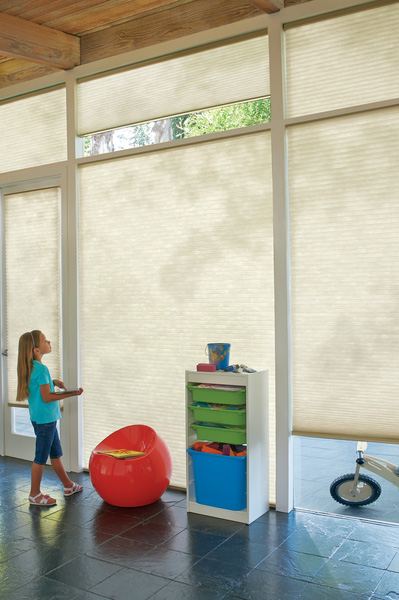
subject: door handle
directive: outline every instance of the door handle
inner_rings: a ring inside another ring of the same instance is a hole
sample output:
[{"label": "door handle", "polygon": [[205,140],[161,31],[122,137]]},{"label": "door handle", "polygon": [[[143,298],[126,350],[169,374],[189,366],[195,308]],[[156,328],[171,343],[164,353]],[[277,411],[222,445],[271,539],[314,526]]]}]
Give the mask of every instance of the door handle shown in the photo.
[{"label": "door handle", "polygon": [[8,357],[8,349],[6,349],[2,351],[2,355],[6,357]]}]

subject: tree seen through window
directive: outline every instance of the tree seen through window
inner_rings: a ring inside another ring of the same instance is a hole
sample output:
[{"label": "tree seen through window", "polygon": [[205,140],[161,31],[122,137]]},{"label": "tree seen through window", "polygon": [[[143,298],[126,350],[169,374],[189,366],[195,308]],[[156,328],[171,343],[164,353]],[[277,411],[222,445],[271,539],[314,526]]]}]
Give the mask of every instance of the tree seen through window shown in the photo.
[{"label": "tree seen through window", "polygon": [[96,133],[85,137],[85,155],[89,156],[131,148],[149,145],[207,134],[269,122],[271,114],[270,97],[262,99],[214,108],[126,127]]}]

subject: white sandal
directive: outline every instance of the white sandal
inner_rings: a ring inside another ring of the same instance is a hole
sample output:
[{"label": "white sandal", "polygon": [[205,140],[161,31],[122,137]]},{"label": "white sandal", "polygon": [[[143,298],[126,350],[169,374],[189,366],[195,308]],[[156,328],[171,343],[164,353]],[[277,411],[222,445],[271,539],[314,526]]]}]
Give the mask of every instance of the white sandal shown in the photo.
[{"label": "white sandal", "polygon": [[[35,496],[36,497],[29,496],[28,499],[30,504],[33,505],[42,507],[47,506],[52,506],[56,505],[56,499],[52,498],[48,495],[44,495],[43,496],[41,492],[40,493]],[[41,500],[39,501],[36,499],[42,496]]]},{"label": "white sandal", "polygon": [[65,497],[70,496],[83,490],[83,486],[75,483],[72,484],[74,485],[70,488],[64,488],[64,495]]}]

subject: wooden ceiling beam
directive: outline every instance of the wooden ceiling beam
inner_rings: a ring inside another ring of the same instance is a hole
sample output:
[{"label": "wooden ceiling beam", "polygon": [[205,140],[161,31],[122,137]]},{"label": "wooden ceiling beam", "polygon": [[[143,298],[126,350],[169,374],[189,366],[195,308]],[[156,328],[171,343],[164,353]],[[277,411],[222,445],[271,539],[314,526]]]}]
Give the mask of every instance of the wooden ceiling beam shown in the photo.
[{"label": "wooden ceiling beam", "polygon": [[256,7],[262,10],[268,14],[272,13],[277,12],[283,8],[284,8],[284,0],[246,0],[251,4]]},{"label": "wooden ceiling beam", "polygon": [[11,59],[0,63],[0,88],[2,88],[19,83],[36,79],[40,77],[59,72],[59,69],[52,68],[38,63],[37,64],[27,61],[16,59]]},{"label": "wooden ceiling beam", "polygon": [[25,60],[55,68],[66,70],[80,64],[80,39],[75,36],[24,20],[4,13],[0,13],[0,55]]},{"label": "wooden ceiling beam", "polygon": [[[86,6],[88,0],[85,0],[85,9],[78,8],[72,12],[65,0],[61,0],[65,4],[64,15],[62,10],[57,10],[55,15],[47,17],[45,21],[41,21],[44,25],[82,37],[84,35],[123,23],[152,12],[168,10],[182,4],[189,2],[193,0],[112,0],[105,2],[96,1],[91,6]],[[50,1],[50,6],[54,3]],[[76,4],[82,4],[82,1]]]},{"label": "wooden ceiling beam", "polygon": [[190,2],[152,15],[145,15],[141,18],[94,33],[85,35],[81,39],[81,63],[86,64],[101,59],[176,39],[185,36],[257,16],[261,16],[262,12],[246,0],[202,0]]}]

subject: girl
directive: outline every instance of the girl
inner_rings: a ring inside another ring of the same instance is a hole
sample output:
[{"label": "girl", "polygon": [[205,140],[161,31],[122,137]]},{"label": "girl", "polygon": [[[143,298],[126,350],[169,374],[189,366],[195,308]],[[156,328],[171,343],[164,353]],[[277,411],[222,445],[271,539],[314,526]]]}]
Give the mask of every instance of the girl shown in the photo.
[{"label": "girl", "polygon": [[62,451],[56,425],[57,421],[61,416],[59,405],[59,400],[75,396],[80,396],[83,392],[82,387],[77,391],[54,394],[54,385],[66,390],[64,383],[58,379],[51,380],[49,369],[42,362],[42,357],[51,352],[51,344],[40,330],[35,330],[21,335],[19,342],[17,370],[18,375],[17,402],[28,398],[30,418],[36,435],[36,449],[31,474],[31,488],[29,498],[30,504],[37,506],[51,506],[56,504],[56,499],[41,493],[41,481],[45,465],[49,456],[53,468],[64,486],[64,496],[69,496],[82,491],[83,487],[71,481],[66,473],[61,459]]}]

